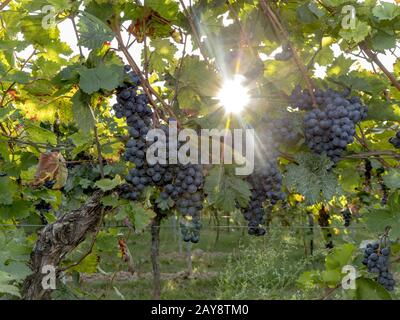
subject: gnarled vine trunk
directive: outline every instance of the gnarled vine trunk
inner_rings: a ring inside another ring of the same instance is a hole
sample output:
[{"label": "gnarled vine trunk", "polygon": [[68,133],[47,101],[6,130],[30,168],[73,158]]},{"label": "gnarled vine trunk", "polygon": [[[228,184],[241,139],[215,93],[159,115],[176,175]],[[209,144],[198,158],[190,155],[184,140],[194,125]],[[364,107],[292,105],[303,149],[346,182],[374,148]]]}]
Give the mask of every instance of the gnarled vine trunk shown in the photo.
[{"label": "gnarled vine trunk", "polygon": [[33,273],[25,279],[23,286],[23,298],[30,300],[50,299],[51,290],[43,288],[42,283],[43,277],[45,276],[42,272],[44,266],[49,265],[55,268],[57,273],[58,268],[63,258],[81,243],[83,242],[88,234],[95,231],[101,219],[103,208],[101,200],[104,194],[102,191],[96,191],[90,199],[83,206],[64,215],[58,219],[53,223],[46,226],[39,232],[39,236],[31,254],[30,265]]}]

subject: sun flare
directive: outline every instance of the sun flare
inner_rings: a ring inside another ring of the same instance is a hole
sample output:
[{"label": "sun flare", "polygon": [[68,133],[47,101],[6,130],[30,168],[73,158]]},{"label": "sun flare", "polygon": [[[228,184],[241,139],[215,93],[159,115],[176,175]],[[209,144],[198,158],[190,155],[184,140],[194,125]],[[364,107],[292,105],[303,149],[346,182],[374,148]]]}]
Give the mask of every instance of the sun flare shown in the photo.
[{"label": "sun flare", "polygon": [[236,113],[236,114],[240,113],[249,102],[250,98],[247,88],[243,84],[246,78],[240,75],[236,75],[231,79],[225,81],[217,97],[221,104],[225,109],[227,113]]}]

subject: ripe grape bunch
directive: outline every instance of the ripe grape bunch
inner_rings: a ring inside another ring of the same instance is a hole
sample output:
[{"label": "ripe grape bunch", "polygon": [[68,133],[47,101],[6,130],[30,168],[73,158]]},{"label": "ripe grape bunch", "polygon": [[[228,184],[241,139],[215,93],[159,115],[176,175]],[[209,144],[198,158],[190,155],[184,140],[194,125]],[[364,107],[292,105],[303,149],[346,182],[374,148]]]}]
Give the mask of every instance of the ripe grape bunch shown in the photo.
[{"label": "ripe grape bunch", "polygon": [[251,184],[252,192],[249,204],[247,208],[242,208],[242,210],[244,217],[248,222],[248,233],[251,235],[255,235],[260,236],[265,234],[266,230],[261,225],[265,224],[265,210],[263,206],[264,202],[268,199],[271,205],[275,204],[280,200],[285,200],[285,194],[281,191],[282,185],[282,176],[275,162],[266,161],[263,165],[259,166],[257,165],[254,173],[247,178],[247,181]]},{"label": "ripe grape bunch", "polygon": [[[160,196],[161,200],[167,201],[170,198],[175,201],[177,209],[183,216],[184,222],[180,225],[184,241],[198,242],[201,225],[200,218],[200,212],[203,207],[202,203],[204,198],[202,191],[204,179],[201,165],[189,164],[185,165],[155,164],[149,164],[146,160],[146,153],[148,148],[154,141],[146,141],[146,136],[148,132],[154,125],[153,120],[153,112],[148,105],[147,97],[143,94],[138,94],[138,88],[139,80],[131,71],[129,84],[118,89],[117,96],[117,103],[113,107],[117,117],[120,118],[126,117],[130,139],[127,143],[124,158],[128,161],[134,163],[135,167],[129,171],[126,180],[129,184],[122,186],[123,196],[128,199],[134,201],[138,199],[142,191],[148,186],[159,186],[162,190]],[[163,130],[168,141],[169,128],[166,124],[160,125],[158,122],[158,129]],[[124,70],[129,73],[130,69],[128,65]],[[166,151],[167,158],[169,154],[169,144]]]},{"label": "ripe grape bunch", "polygon": [[276,119],[267,119],[264,117],[265,122],[268,123],[268,126],[266,134],[271,136],[274,142],[284,144],[290,144],[294,143],[298,140],[299,136],[299,132],[296,131],[293,127],[293,120],[288,113],[281,117]]},{"label": "ripe grape bunch", "polygon": [[[306,142],[309,148],[314,152],[318,154],[326,154],[333,162],[337,162],[349,143],[353,143],[356,132],[355,127],[358,123],[366,118],[367,112],[366,108],[358,97],[347,98],[348,93],[341,94],[328,88],[328,91],[316,90],[315,95],[318,104],[318,108],[313,108],[304,115],[304,121]],[[308,110],[310,109],[304,105],[299,103],[299,107]]]},{"label": "ripe grape bunch", "polygon": [[378,242],[372,244],[368,243],[364,252],[364,258],[362,263],[367,266],[369,272],[373,273],[378,275],[376,281],[389,291],[393,291],[395,284],[392,273],[389,272],[389,266],[390,248],[387,246],[382,247]]},{"label": "ripe grape bunch", "polygon": [[398,131],[395,136],[396,137],[392,137],[389,139],[389,143],[391,143],[395,148],[400,149],[400,131]]},{"label": "ripe grape bunch", "polygon": [[[193,164],[189,164],[185,165],[179,165],[176,169],[176,178],[168,191],[172,191],[172,197],[176,202],[178,211],[182,214],[184,219],[181,224],[181,230],[184,241],[190,241],[196,244],[199,240],[199,235],[201,227],[200,216],[200,212],[203,208],[203,192],[202,192],[204,180],[203,173],[203,169],[201,165]],[[166,192],[168,186],[166,186]]]},{"label": "ripe grape bunch", "polygon": [[[176,208],[183,218],[180,225],[183,239],[186,242],[198,243],[201,226],[200,212],[203,208],[203,204],[204,196],[202,191],[204,182],[203,169],[202,165],[189,163],[184,165],[183,164],[171,165],[168,168],[168,180],[164,176],[163,190],[159,196],[164,200],[171,198],[176,204]],[[170,147],[177,147],[179,150],[180,144],[179,142],[177,146],[172,146],[168,145],[167,154],[168,156]],[[167,137],[169,132],[165,132]]]},{"label": "ripe grape bunch", "polygon": [[[139,80],[131,71],[130,76],[130,82],[119,88],[117,95],[117,102],[113,107],[117,118],[121,118],[126,117],[130,139],[126,144],[125,159],[135,164],[135,168],[130,171],[126,179],[132,186],[123,186],[124,197],[132,200],[136,200],[145,187],[153,182],[157,182],[158,178],[161,177],[161,167],[153,168],[154,174],[149,177],[148,170],[145,160],[147,147],[146,136],[152,125],[152,111],[148,104],[147,96],[138,92],[138,86]],[[130,67],[126,66],[124,71],[129,72]]]}]

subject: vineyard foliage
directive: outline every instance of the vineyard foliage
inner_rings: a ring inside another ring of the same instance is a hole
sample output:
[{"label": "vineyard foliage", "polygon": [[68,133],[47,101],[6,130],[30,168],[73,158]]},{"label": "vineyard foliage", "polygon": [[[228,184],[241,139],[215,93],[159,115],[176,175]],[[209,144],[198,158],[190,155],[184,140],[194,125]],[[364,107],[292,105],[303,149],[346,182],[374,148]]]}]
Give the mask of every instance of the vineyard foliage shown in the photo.
[{"label": "vineyard foliage", "polygon": [[[397,290],[361,263],[367,243],[379,243],[378,256],[386,246],[390,247],[389,268],[394,272],[400,256],[400,172],[396,133],[400,130],[400,62],[399,53],[400,7],[396,2],[339,0],[268,1],[264,0],[149,0],[139,1],[117,0],[3,0],[0,21],[0,294],[10,298],[27,297],[24,282],[32,273],[30,258],[44,225],[50,225],[62,216],[81,208],[97,191],[101,192],[102,215],[98,225],[88,229],[87,237],[95,239],[90,249],[88,243],[71,249],[56,268],[65,268],[66,275],[98,272],[104,254],[121,255],[117,242],[128,233],[143,234],[156,222],[174,214],[180,216],[184,241],[201,242],[200,218],[229,214],[241,225],[248,226],[250,234],[261,235],[276,227],[308,227],[311,219],[323,234],[325,263],[316,269],[299,258],[302,272],[294,283],[302,290],[336,288],[341,285],[343,267],[350,264],[357,268],[357,289],[348,291],[347,299],[391,299]],[[171,119],[176,120],[180,129],[254,128],[256,136],[256,173],[249,177],[236,175],[233,164],[219,164],[148,171],[152,166],[138,164],[137,156],[126,156],[128,147],[145,150],[136,143],[147,134],[141,128],[164,127]],[[251,100],[240,114],[227,114],[216,98],[225,81],[237,74],[242,75]],[[251,257],[238,263],[237,269],[227,270],[225,281],[233,284],[236,270],[244,271],[252,261]],[[133,112],[118,107],[137,108],[148,105],[149,111],[139,119],[129,120]],[[261,263],[256,273],[261,277],[270,266]],[[166,171],[176,180],[168,185]],[[235,297],[246,298],[246,293],[237,291]],[[342,213],[349,211],[345,227]],[[135,92],[125,98],[127,89]],[[136,176],[138,185],[131,184]]]}]

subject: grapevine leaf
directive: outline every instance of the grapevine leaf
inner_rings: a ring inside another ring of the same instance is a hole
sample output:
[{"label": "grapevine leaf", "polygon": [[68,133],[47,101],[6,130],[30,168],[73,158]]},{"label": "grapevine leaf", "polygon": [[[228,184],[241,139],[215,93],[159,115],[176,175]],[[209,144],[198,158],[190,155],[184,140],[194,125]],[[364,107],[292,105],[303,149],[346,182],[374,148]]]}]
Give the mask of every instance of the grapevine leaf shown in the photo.
[{"label": "grapevine leaf", "polygon": [[335,195],[339,195],[341,192],[338,182],[337,176],[330,170],[332,165],[331,161],[325,156],[319,156],[307,153],[299,153],[295,158],[298,165],[294,164],[289,164],[286,179],[286,183],[289,189],[291,189],[303,195],[307,203],[310,204],[316,203],[322,201],[330,201]]},{"label": "grapevine leaf", "polygon": [[400,195],[398,191],[390,195],[387,202],[387,206],[384,208],[372,208],[368,209],[364,216],[365,222],[369,230],[378,234],[383,232],[388,225],[392,228],[390,232],[392,236],[396,237],[400,236],[400,220],[399,216],[400,208]]},{"label": "grapevine leaf", "polygon": [[211,204],[214,204],[218,208],[227,212],[235,210],[236,201],[242,208],[247,205],[251,195],[250,187],[249,183],[235,176],[227,175],[223,167],[215,167],[210,172],[206,179],[204,187],[205,193],[208,194],[208,198]]},{"label": "grapevine leaf", "polygon": [[348,243],[340,246],[335,247],[333,250],[326,258],[325,264],[326,270],[333,270],[337,269],[341,270],[343,266],[347,265],[352,261],[352,257],[356,249],[356,247],[352,244]]},{"label": "grapevine leaf", "polygon": [[159,72],[163,72],[165,68],[169,62],[173,61],[175,53],[177,52],[177,48],[167,39],[156,39],[151,42],[151,46],[155,49],[150,53],[149,70],[150,72],[154,71]]},{"label": "grapevine leaf", "polygon": [[26,72],[22,71],[17,71],[13,70],[5,76],[3,80],[5,81],[14,82],[22,84],[28,84],[31,79],[30,75]]},{"label": "grapevine leaf", "polygon": [[171,198],[165,199],[158,197],[156,200],[157,205],[160,209],[164,211],[169,209],[173,206],[174,202]]},{"label": "grapevine leaf", "polygon": [[175,20],[178,14],[179,8],[178,3],[172,0],[145,0],[145,5],[151,8],[156,11],[163,17],[170,20]]},{"label": "grapevine leaf", "polygon": [[339,32],[339,35],[344,39],[348,41],[352,41],[356,43],[358,43],[364,40],[369,34],[371,30],[371,28],[367,23],[357,19],[356,21],[355,28],[343,29]]},{"label": "grapevine leaf", "polygon": [[391,189],[395,190],[400,188],[400,170],[392,168],[392,169],[389,170],[385,176],[383,176],[383,180],[386,186]]},{"label": "grapevine leaf", "polygon": [[98,255],[94,253],[90,253],[89,255],[85,257],[83,261],[82,261],[76,266],[70,269],[72,270],[89,274],[93,274],[97,271],[97,267],[99,263]]},{"label": "grapevine leaf", "polygon": [[32,142],[41,143],[46,143],[46,142],[54,146],[55,145],[57,144],[57,138],[55,134],[51,131],[38,126],[32,125],[28,125],[26,129],[26,131],[29,137]]},{"label": "grapevine leaf", "polygon": [[149,225],[151,219],[157,215],[152,210],[146,209],[142,206],[136,203],[131,202],[120,206],[117,214],[116,219],[121,220],[128,218],[134,226],[136,231],[139,232]]},{"label": "grapevine leaf", "polygon": [[97,91],[101,88],[101,80],[97,77],[97,73],[95,68],[91,69],[89,69],[85,67],[81,67],[79,71],[80,77],[79,86],[81,90],[88,94],[91,94]]},{"label": "grapevine leaf", "polygon": [[17,190],[17,186],[15,182],[13,181],[8,177],[0,177],[0,204],[9,205],[13,203],[13,197]]},{"label": "grapevine leaf", "polygon": [[382,31],[378,31],[376,35],[373,36],[371,40],[372,46],[375,50],[379,50],[382,51],[388,49],[394,48],[396,45],[396,38],[395,36]]},{"label": "grapevine leaf", "polygon": [[73,104],[72,106],[74,118],[80,129],[85,133],[87,133],[92,130],[95,124],[93,115],[89,107],[90,100],[90,96],[89,96],[80,90],[75,93],[72,99]]},{"label": "grapevine leaf", "polygon": [[375,281],[371,279],[363,278],[358,278],[356,281],[356,296],[355,294],[356,299],[361,300],[390,300],[392,299],[388,291],[387,291],[380,285]]},{"label": "grapevine leaf", "polygon": [[24,200],[18,199],[19,200],[14,200],[12,204],[8,205],[0,205],[0,210],[1,218],[4,219],[22,219],[27,218],[30,214],[32,203]]},{"label": "grapevine leaf", "polygon": [[111,29],[104,23],[101,20],[85,11],[80,18],[78,25],[80,35],[79,44],[88,48],[89,49],[94,49],[102,46],[104,42],[112,41],[113,37],[113,33]]},{"label": "grapevine leaf", "polygon": [[86,93],[91,94],[101,89],[109,90],[110,91],[116,88],[119,84],[123,78],[122,67],[115,65],[110,65],[102,64],[97,67],[89,69],[85,67],[81,67],[79,71],[80,77],[79,85],[82,90]]},{"label": "grapevine leaf", "polygon": [[96,182],[95,185],[95,186],[99,188],[103,191],[108,191],[113,189],[119,185],[120,185],[122,181],[120,176],[118,175],[116,175],[114,179],[107,179],[109,178],[102,179]]},{"label": "grapevine leaf", "polygon": [[374,16],[378,18],[380,20],[392,20],[397,17],[400,13],[400,8],[395,4],[381,1],[380,4],[373,8],[372,12]]}]

